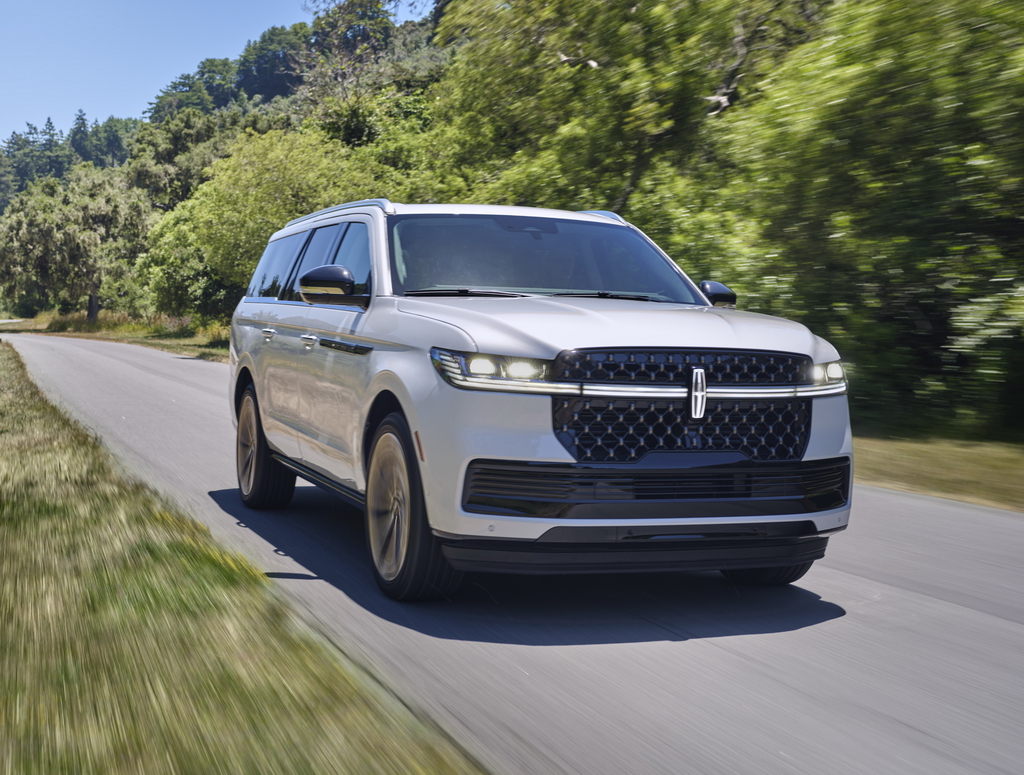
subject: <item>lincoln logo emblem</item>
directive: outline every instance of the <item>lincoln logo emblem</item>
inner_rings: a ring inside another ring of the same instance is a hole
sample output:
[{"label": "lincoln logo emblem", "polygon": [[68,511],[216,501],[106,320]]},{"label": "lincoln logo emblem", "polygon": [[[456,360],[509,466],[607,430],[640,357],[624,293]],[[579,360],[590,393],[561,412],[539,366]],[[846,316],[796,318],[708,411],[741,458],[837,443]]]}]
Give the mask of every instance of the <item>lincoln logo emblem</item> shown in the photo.
[{"label": "lincoln logo emblem", "polygon": [[691,400],[690,413],[692,419],[702,419],[705,413],[707,396],[706,378],[705,369],[698,367],[692,369],[691,386]]}]

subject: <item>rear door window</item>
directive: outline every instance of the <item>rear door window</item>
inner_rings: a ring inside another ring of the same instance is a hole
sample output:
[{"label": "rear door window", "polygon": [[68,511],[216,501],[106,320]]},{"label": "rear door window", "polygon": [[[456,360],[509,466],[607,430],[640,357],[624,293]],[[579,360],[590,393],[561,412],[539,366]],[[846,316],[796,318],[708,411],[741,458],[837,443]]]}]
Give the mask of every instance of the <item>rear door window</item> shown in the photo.
[{"label": "rear door window", "polygon": [[258,264],[246,294],[247,297],[277,298],[294,260],[308,237],[308,232],[302,232],[269,242]]}]

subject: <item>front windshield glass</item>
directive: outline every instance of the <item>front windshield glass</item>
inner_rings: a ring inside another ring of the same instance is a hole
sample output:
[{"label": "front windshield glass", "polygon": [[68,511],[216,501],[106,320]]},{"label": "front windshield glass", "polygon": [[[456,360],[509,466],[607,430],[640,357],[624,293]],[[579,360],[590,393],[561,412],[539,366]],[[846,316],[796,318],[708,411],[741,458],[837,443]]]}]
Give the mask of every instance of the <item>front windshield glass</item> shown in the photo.
[{"label": "front windshield glass", "polygon": [[396,294],[464,289],[550,295],[634,296],[646,300],[692,304],[705,304],[685,277],[639,233],[625,226],[564,219],[521,216],[457,215],[434,214],[389,216],[392,285]]}]

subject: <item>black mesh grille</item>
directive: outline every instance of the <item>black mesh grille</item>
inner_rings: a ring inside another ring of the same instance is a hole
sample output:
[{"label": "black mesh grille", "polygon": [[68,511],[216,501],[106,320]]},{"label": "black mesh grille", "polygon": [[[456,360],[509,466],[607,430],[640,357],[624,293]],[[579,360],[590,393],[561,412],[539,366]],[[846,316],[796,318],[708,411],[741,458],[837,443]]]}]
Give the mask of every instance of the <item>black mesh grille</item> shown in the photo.
[{"label": "black mesh grille", "polygon": [[651,451],[721,450],[741,452],[756,461],[789,461],[801,459],[809,437],[811,406],[809,399],[751,400],[709,400],[704,418],[695,421],[687,417],[687,401],[659,401],[643,399],[598,399],[574,398],[553,398],[553,420],[556,436],[576,460],[589,462],[636,461]]},{"label": "black mesh grille", "polygon": [[619,349],[581,350],[563,352],[555,362],[555,380],[591,383],[616,383],[657,384],[689,386],[691,366],[705,367],[708,385],[794,385],[811,383],[812,360],[805,356],[781,352],[674,349],[649,350]]}]

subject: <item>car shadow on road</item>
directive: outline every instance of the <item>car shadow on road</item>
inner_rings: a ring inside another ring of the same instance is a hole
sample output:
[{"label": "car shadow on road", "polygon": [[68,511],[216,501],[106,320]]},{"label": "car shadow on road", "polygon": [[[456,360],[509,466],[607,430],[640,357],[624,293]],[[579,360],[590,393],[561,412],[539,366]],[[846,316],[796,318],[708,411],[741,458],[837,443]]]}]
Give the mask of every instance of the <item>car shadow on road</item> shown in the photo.
[{"label": "car shadow on road", "polygon": [[[420,603],[398,603],[383,596],[371,576],[361,513],[314,487],[299,487],[288,510],[254,511],[242,506],[235,489],[209,492],[211,499],[243,528],[253,531],[274,547],[278,554],[289,556],[309,572],[267,573],[284,585],[324,581],[376,616],[437,638],[532,645],[566,645],[660,641],[679,641],[751,634],[785,632],[813,626],[845,615],[845,610],[802,586],[756,588],[735,586],[717,572],[610,574],[575,576],[518,576],[491,574],[467,574],[459,590],[449,599]],[[813,585],[814,569],[804,580]]]}]

